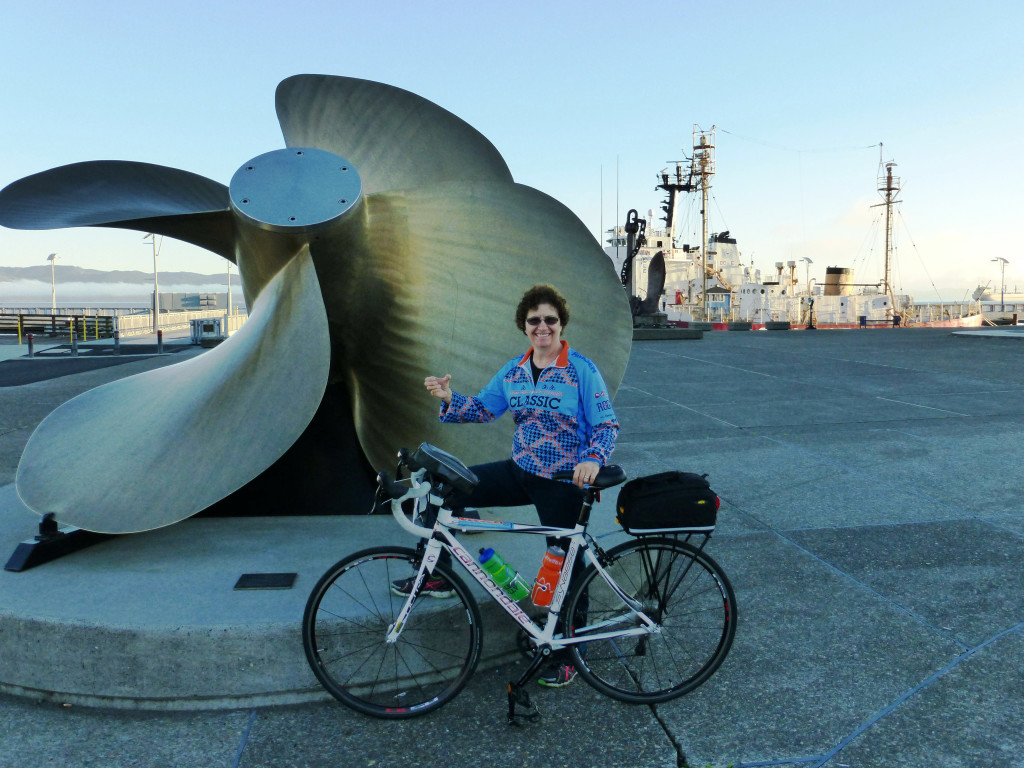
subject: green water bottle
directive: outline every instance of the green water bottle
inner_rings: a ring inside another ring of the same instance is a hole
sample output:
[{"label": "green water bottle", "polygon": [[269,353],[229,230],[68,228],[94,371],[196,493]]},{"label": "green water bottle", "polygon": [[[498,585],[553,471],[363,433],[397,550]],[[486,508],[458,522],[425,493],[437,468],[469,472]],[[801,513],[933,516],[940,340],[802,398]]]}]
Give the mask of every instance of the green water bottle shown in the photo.
[{"label": "green water bottle", "polygon": [[491,548],[480,549],[479,561],[483,569],[490,575],[492,580],[510,596],[515,601],[521,600],[530,594],[530,590],[525,580]]}]

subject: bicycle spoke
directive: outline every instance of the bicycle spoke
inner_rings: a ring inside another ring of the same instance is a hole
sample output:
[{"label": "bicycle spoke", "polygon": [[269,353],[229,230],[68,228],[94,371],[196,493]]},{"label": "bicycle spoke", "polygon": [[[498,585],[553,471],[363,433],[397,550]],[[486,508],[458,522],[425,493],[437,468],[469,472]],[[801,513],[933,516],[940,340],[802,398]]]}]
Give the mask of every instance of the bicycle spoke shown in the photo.
[{"label": "bicycle spoke", "polygon": [[[687,544],[669,539],[645,539],[620,545],[608,553],[607,573],[625,593],[642,601],[643,612],[659,625],[659,631],[641,636],[591,640],[584,644],[585,651],[574,645],[570,651],[578,660],[581,674],[598,690],[626,701],[654,703],[681,695],[705,681],[727,654],[734,630],[731,588],[717,573],[717,566],[706,556]],[[589,614],[585,625],[572,632],[576,636],[616,631],[612,624],[623,617],[624,601],[591,566],[569,598],[568,610],[574,611],[585,589],[589,596]]]},{"label": "bicycle spoke", "polygon": [[310,597],[303,622],[303,637],[311,667],[326,689],[343,703],[373,716],[396,718],[413,716],[446,703],[462,688],[479,659],[480,641],[479,613],[471,594],[456,576],[442,569],[440,574],[451,582],[456,595],[451,605],[430,606],[434,601],[415,600],[394,643],[387,643],[388,633],[408,598],[391,594],[392,581],[417,570],[417,558],[413,550],[382,548],[358,553],[340,562],[322,578]]}]

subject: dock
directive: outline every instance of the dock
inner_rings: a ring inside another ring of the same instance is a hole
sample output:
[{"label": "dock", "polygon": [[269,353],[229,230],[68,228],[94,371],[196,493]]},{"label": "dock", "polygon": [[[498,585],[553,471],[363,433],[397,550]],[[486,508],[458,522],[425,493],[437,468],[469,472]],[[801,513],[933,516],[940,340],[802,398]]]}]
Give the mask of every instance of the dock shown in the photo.
[{"label": "dock", "polygon": [[[860,768],[879,766],[1011,766],[1024,760],[1020,710],[1024,676],[1024,329],[904,329],[878,333],[853,330],[705,333],[701,339],[636,341],[613,407],[623,427],[613,458],[631,477],[673,469],[706,473],[723,503],[708,551],[726,570],[737,595],[738,631],[726,663],[699,690],[656,707],[620,704],[595,693],[581,678],[562,690],[533,689],[542,719],[513,729],[505,721],[505,683],[521,669],[504,616],[484,615],[484,663],[459,697],[432,715],[399,723],[365,718],[325,696],[305,665],[299,628],[306,595],[324,569],[350,552],[382,543],[415,544],[387,517],[350,515],[322,518],[194,518],[158,531],[114,538],[27,572],[0,572],[0,712],[8,726],[0,737],[0,751],[11,764],[173,766],[180,768],[349,765],[416,766],[440,759],[421,745],[430,744],[452,765],[582,765],[606,768],[805,766]],[[188,349],[0,389],[0,548],[8,551],[35,532],[37,517],[22,508],[12,485],[21,448],[38,422],[58,403],[105,381],[214,351],[181,340]],[[506,559],[528,572],[541,557],[489,532],[466,541],[499,548]],[[235,591],[240,574],[296,572],[293,589]],[[592,533],[610,540],[621,535],[613,521],[614,492],[606,492],[593,517]],[[37,364],[10,353],[0,369]],[[529,508],[494,515],[533,520]]]}]

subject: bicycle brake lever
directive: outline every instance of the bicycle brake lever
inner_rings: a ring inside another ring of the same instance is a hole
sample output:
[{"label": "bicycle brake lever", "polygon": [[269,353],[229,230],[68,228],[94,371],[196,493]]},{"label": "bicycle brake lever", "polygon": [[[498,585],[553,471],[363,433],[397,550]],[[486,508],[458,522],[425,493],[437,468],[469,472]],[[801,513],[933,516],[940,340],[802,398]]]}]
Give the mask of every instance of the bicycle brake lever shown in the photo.
[{"label": "bicycle brake lever", "polygon": [[377,484],[379,489],[390,499],[395,499],[400,498],[408,492],[409,488],[400,482],[393,480],[390,474],[385,471],[381,471],[377,476]]}]

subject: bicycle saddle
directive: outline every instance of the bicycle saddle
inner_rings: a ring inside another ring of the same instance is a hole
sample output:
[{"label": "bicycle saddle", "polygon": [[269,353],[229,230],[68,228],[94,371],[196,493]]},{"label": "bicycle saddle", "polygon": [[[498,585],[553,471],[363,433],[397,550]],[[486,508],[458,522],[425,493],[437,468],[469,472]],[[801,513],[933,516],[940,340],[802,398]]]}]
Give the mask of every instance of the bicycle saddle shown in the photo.
[{"label": "bicycle saddle", "polygon": [[[591,488],[599,490],[612,487],[625,481],[627,477],[625,471],[618,465],[607,465],[600,469],[597,476],[594,481],[588,484]],[[571,481],[573,478],[573,470],[564,470],[552,474],[552,479],[557,480],[567,480]]]}]

